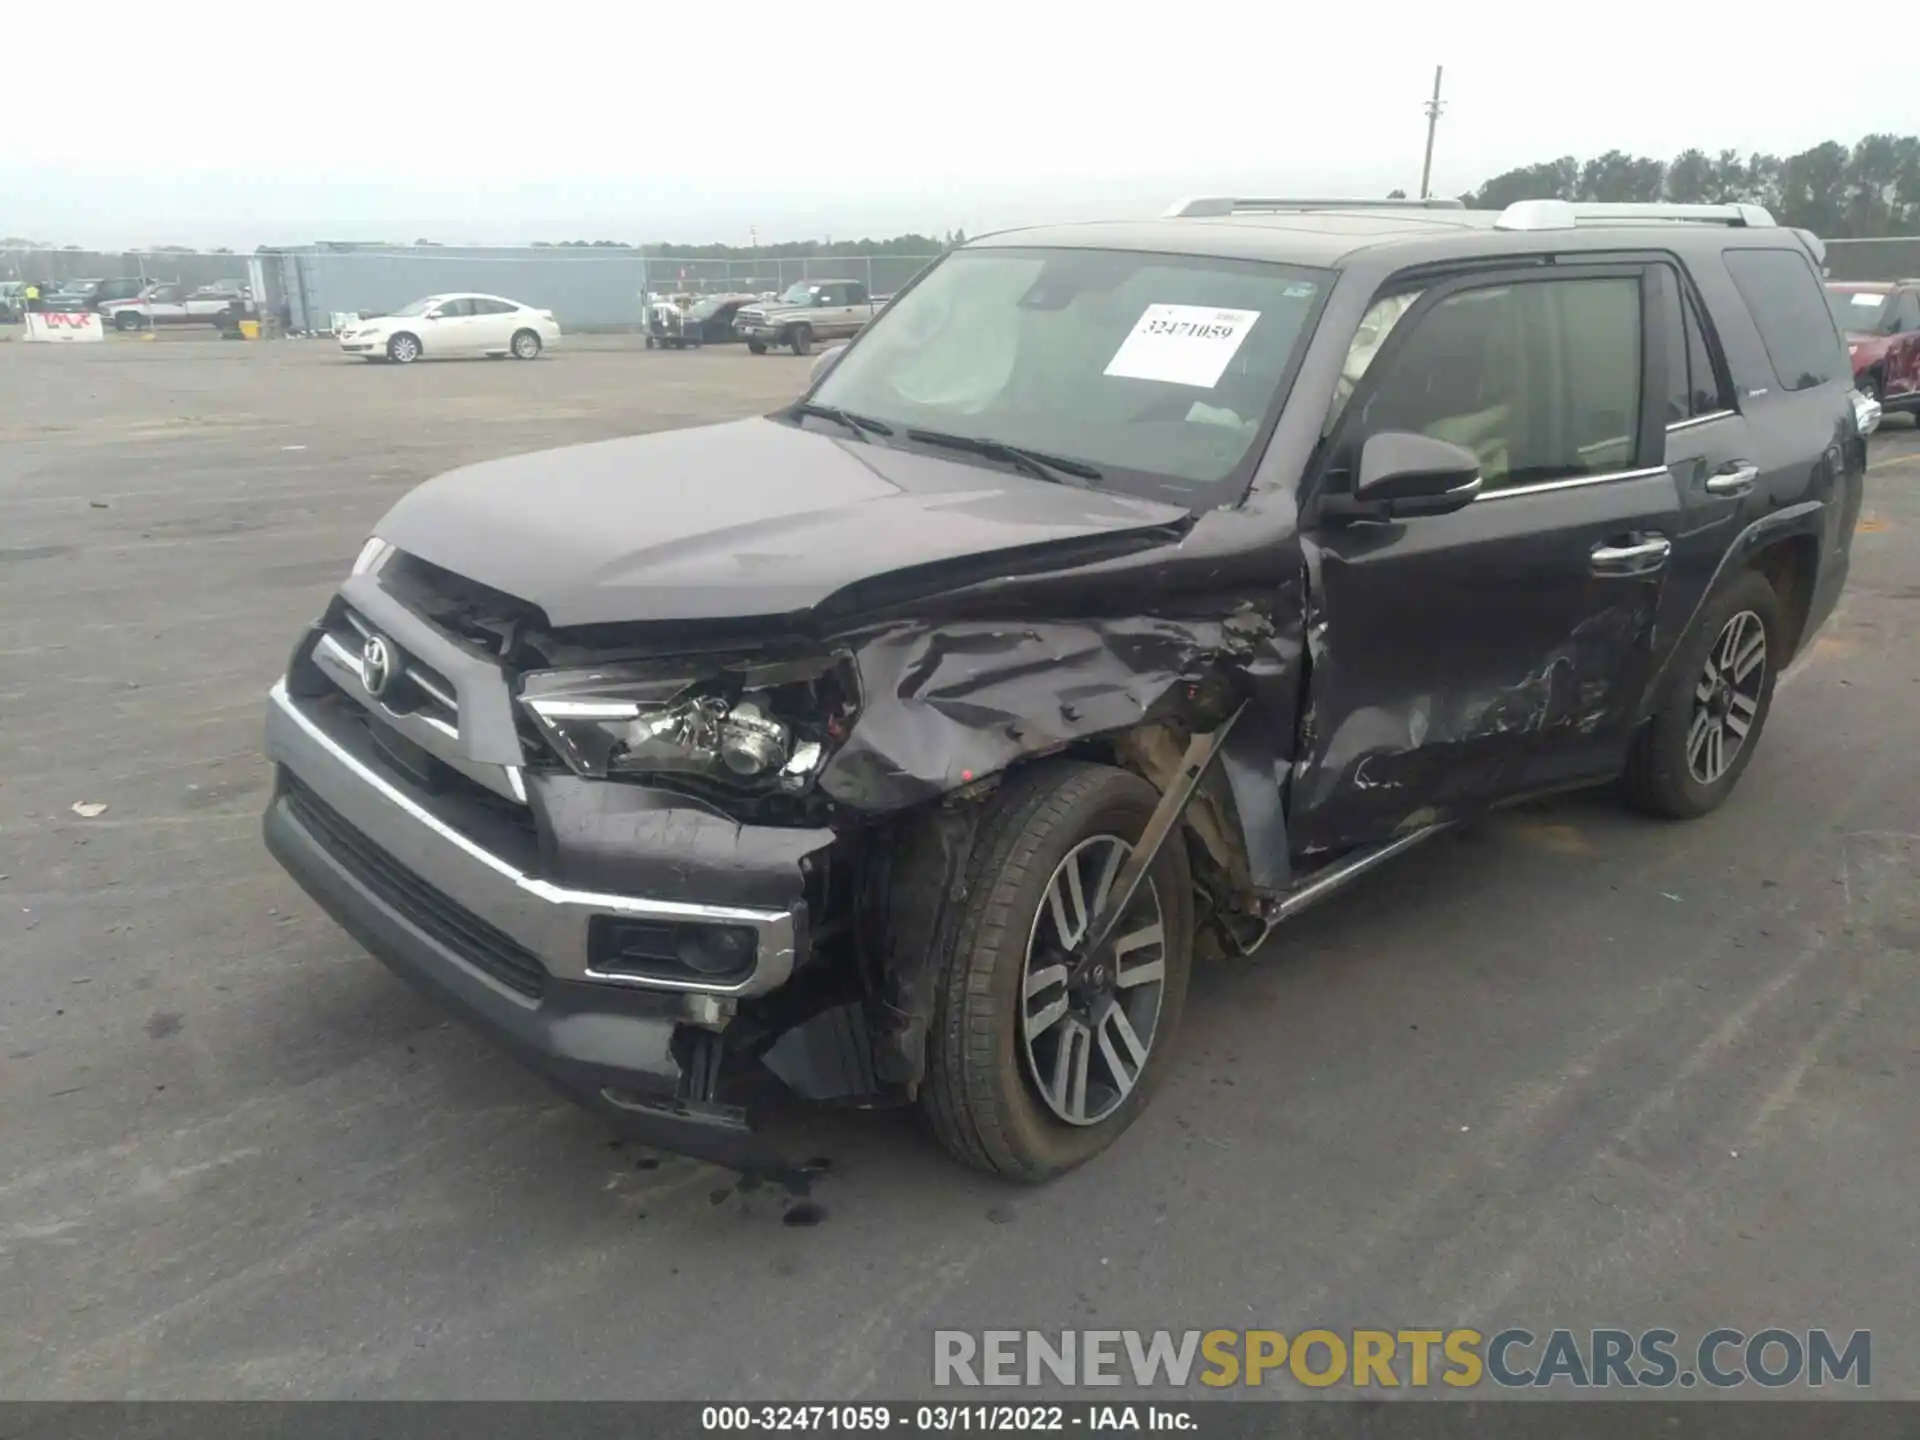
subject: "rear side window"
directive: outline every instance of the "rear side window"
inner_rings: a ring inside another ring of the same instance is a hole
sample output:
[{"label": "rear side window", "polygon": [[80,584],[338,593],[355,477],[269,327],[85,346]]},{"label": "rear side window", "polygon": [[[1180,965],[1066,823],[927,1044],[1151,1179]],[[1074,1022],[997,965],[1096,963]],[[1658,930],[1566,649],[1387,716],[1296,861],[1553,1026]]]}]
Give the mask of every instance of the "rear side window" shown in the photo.
[{"label": "rear side window", "polygon": [[1723,382],[1723,368],[1719,365],[1692,292],[1671,267],[1661,267],[1662,295],[1661,305],[1668,349],[1666,422],[1671,425],[1733,409],[1729,387]]},{"label": "rear side window", "polygon": [[1849,366],[1823,290],[1804,253],[1781,249],[1743,249],[1726,251],[1723,258],[1760,334],[1778,382],[1786,391],[1802,391],[1848,375]]},{"label": "rear side window", "polygon": [[1642,377],[1640,281],[1634,276],[1523,282],[1448,295],[1415,321],[1401,348],[1387,360],[1362,411],[1361,435],[1408,430],[1462,445],[1479,456],[1486,490],[1616,472],[1632,466],[1637,448]]}]

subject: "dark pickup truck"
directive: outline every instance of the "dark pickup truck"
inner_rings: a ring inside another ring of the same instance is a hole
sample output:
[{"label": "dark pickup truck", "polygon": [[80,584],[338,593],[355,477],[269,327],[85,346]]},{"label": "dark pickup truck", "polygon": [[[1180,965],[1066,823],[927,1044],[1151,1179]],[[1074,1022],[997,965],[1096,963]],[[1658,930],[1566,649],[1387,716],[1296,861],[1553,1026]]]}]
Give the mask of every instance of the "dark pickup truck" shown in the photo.
[{"label": "dark pickup truck", "polygon": [[961,1161],[1030,1181],[1089,1159],[1129,1126],[1165,1073],[1195,960],[1249,953],[1299,910],[1449,826],[1524,797],[1614,782],[1643,811],[1686,819],[1723,805],[1759,744],[1780,672],[1832,612],[1845,580],[1876,406],[1858,393],[1807,242],[1753,207],[1517,205],[1497,214],[1420,204],[1209,199],[1157,219],[1000,233],[933,265],[848,347],[822,357],[801,401],[763,417],[483,463],[431,480],[392,507],[271,692],[266,748],[277,775],[264,835],[281,864],[368,950],[637,1138],[744,1168],[780,1166],[748,1103],[771,1076],[805,1099],[848,1106],[913,1105]]}]

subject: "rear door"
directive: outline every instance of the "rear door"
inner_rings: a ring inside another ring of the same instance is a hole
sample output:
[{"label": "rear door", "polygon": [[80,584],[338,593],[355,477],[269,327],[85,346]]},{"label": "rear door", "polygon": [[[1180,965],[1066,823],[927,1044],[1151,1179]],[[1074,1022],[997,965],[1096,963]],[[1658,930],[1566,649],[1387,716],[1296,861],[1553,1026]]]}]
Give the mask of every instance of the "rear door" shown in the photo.
[{"label": "rear door", "polygon": [[[1312,594],[1309,703],[1290,800],[1289,829],[1295,853],[1350,849],[1433,819],[1472,813],[1504,800],[1616,773],[1623,762],[1633,711],[1649,669],[1652,631],[1680,518],[1675,482],[1663,463],[1664,422],[1659,291],[1648,263],[1568,264],[1465,276],[1432,284],[1409,305],[1406,291],[1383,293],[1359,332],[1347,373],[1358,382],[1333,427],[1301,512]],[[1378,523],[1330,523],[1317,518],[1316,495],[1348,488],[1365,438],[1384,431],[1415,431],[1466,446],[1481,456],[1483,493],[1454,514]]]},{"label": "rear door", "polygon": [[1656,668],[1672,653],[1703,600],[1732,541],[1767,505],[1761,480],[1767,461],[1740,406],[1722,344],[1693,278],[1677,263],[1662,263],[1649,272],[1665,338],[1665,458],[1680,504],[1680,521],[1675,532],[1654,637]]},{"label": "rear door", "polygon": [[519,309],[509,302],[492,297],[474,297],[472,301],[475,342],[482,350],[490,352],[506,352],[519,319]]}]

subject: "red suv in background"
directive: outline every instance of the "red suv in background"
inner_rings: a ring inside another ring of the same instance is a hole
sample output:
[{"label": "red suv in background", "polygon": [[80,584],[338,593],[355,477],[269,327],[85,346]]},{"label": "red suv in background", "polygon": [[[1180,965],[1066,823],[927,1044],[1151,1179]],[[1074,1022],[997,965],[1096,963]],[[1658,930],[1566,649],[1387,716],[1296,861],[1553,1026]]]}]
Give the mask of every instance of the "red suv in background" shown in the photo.
[{"label": "red suv in background", "polygon": [[1847,342],[1857,388],[1879,400],[1887,413],[1902,412],[1920,415],[1920,280],[1907,279],[1895,282],[1831,282],[1826,285],[1830,306]]}]

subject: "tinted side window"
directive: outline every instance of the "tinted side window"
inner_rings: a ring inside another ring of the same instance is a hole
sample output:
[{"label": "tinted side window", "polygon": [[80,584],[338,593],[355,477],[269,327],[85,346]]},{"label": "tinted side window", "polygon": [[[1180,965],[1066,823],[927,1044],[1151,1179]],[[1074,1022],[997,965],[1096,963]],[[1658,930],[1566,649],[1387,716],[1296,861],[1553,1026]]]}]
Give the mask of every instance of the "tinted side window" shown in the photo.
[{"label": "tinted side window", "polygon": [[511,313],[516,307],[502,301],[489,299],[475,299],[471,302],[473,309],[473,313],[477,315],[490,315]]},{"label": "tinted side window", "polygon": [[452,318],[468,316],[473,314],[472,302],[466,299],[456,299],[443,302],[437,309],[437,313],[443,318]]},{"label": "tinted side window", "polygon": [[1725,251],[1724,261],[1758,329],[1778,382],[1789,391],[1805,390],[1849,374],[1846,355],[1819,282],[1805,255],[1795,250],[1745,249]]},{"label": "tinted side window", "polygon": [[1896,304],[1894,315],[1896,333],[1908,334],[1920,330],[1920,291],[1908,290],[1901,293]]},{"label": "tinted side window", "polygon": [[1719,366],[1692,291],[1671,267],[1663,267],[1661,273],[1667,353],[1667,383],[1666,422],[1672,424],[1733,409],[1729,388],[1722,380],[1723,369]]},{"label": "tinted side window", "polygon": [[1617,471],[1633,465],[1637,444],[1642,383],[1640,287],[1636,277],[1531,282],[1465,291],[1446,297],[1420,318],[1378,378],[1360,419],[1362,436],[1389,430],[1415,431],[1461,445],[1479,455],[1486,490]]}]

